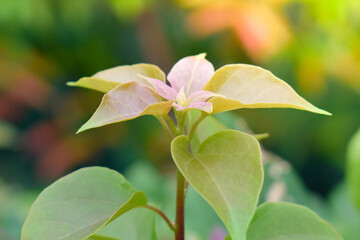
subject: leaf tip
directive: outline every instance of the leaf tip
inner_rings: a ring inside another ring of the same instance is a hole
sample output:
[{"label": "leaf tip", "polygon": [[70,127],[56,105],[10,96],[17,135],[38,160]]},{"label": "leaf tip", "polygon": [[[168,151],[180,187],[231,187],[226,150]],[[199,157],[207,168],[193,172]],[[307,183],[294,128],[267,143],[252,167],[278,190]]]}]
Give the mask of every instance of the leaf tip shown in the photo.
[{"label": "leaf tip", "polygon": [[90,128],[86,122],[85,124],[80,127],[81,128],[77,130],[76,134],[78,134],[87,130],[91,128],[91,126]]},{"label": "leaf tip", "polygon": [[201,53],[197,55],[196,56],[196,57],[201,58],[205,59],[204,58],[206,57],[207,53]]},{"label": "leaf tip", "polygon": [[260,134],[254,134],[253,137],[254,137],[259,141],[270,137],[270,134],[268,133],[264,133]]},{"label": "leaf tip", "polygon": [[77,135],[82,132],[85,130],[83,130],[80,128],[80,129],[76,131],[76,135]]},{"label": "leaf tip", "polygon": [[332,113],[325,111],[324,110],[325,114],[325,115],[332,116]]},{"label": "leaf tip", "polygon": [[326,111],[318,108],[313,112],[320,114],[330,116],[332,116],[332,113]]}]

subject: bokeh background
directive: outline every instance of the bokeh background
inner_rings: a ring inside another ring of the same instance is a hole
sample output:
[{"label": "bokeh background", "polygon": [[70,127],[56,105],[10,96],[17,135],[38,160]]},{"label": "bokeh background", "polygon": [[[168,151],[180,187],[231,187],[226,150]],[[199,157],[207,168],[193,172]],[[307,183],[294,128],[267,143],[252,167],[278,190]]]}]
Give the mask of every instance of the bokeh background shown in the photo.
[{"label": "bokeh background", "polygon": [[[215,116],[225,125],[232,128],[249,128],[253,133],[269,133],[270,137],[261,141],[271,163],[266,167],[269,173],[265,183],[263,201],[278,198],[304,204],[332,223],[347,240],[359,240],[360,214],[354,208],[345,188],[347,147],[350,140],[360,126],[360,1],[356,0],[218,0],[38,0],[0,0],[0,239],[8,240],[19,239],[21,227],[31,204],[42,189],[60,177],[80,167],[94,165],[111,167],[126,175],[134,185],[148,192],[152,201],[171,208],[174,165],[170,159],[168,140],[155,118],[147,116],[128,122],[105,127],[75,135],[76,130],[89,118],[100,102],[102,94],[88,90],[67,87],[65,83],[113,66],[144,62],[158,65],[167,73],[175,62],[185,56],[206,52],[207,58],[217,68],[230,63],[247,63],[262,66],[290,84],[298,93],[315,105],[332,113],[332,118],[301,111],[281,109],[238,110],[234,113]],[[195,201],[188,200],[188,206],[199,210],[200,214],[189,210],[190,239],[207,239],[211,231],[221,230],[222,226],[213,214],[206,221],[199,215],[208,213],[206,204],[193,193]]]}]

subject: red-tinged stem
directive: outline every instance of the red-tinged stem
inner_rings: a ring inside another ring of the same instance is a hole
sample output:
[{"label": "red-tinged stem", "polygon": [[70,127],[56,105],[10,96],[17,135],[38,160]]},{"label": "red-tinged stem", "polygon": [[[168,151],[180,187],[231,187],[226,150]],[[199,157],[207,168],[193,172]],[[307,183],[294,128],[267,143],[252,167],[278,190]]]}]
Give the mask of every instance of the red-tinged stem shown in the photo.
[{"label": "red-tinged stem", "polygon": [[177,180],[177,185],[176,206],[176,210],[175,231],[175,240],[184,240],[184,228],[185,202],[185,180],[183,176],[180,171],[178,171]]},{"label": "red-tinged stem", "polygon": [[143,207],[151,210],[155,212],[160,215],[167,224],[171,230],[175,232],[175,227],[165,214],[165,213],[161,211],[161,210],[150,205],[144,205],[146,206],[141,206]]}]

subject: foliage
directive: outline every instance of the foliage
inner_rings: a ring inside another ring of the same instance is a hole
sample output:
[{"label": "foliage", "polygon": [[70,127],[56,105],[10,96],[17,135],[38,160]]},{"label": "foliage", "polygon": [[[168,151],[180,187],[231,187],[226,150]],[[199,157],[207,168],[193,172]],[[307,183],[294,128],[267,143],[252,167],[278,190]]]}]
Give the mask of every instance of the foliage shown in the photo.
[{"label": "foliage", "polygon": [[104,168],[96,167],[80,169],[79,170],[57,181],[41,193],[32,207],[23,228],[22,235],[22,239],[33,239],[35,235],[37,239],[81,239],[88,238],[101,228],[129,210],[136,207],[146,205],[146,196],[141,192],[137,192],[119,173]]},{"label": "foliage", "polygon": [[[263,188],[259,201],[289,201],[307,206],[336,227],[345,239],[359,240],[359,215],[350,196],[348,185],[344,186],[343,179],[351,169],[344,160],[348,142],[358,128],[360,115],[359,86],[359,0],[314,1],[304,0],[237,1],[227,0],[133,0],[88,0],[85,5],[82,1],[62,0],[26,0],[18,1],[0,0],[0,239],[20,239],[20,230],[31,203],[40,190],[59,177],[84,166],[100,165],[115,169],[126,176],[136,189],[143,190],[136,184],[142,173],[149,179],[158,176],[152,184],[159,186],[146,193],[150,202],[164,210],[170,219],[174,218],[175,189],[173,176],[176,169],[171,159],[169,143],[156,118],[146,116],[79,135],[73,134],[95,109],[102,97],[101,93],[67,88],[64,83],[112,66],[142,62],[154,63],[167,73],[175,59],[205,51],[216,67],[232,62],[255,63],[269,70],[292,86],[300,95],[334,114],[331,118],[290,110],[243,110],[222,113],[206,117],[197,127],[191,144],[194,152],[206,138],[219,131],[229,128],[243,131],[251,135],[255,133],[269,133],[271,137],[262,140],[262,156],[265,172]],[[224,228],[209,206],[190,186],[186,203],[186,239],[211,239],[209,233],[224,236]],[[118,231],[109,236],[135,240],[136,217],[137,211],[143,212],[144,220],[154,214],[147,209],[137,209],[127,213],[112,223],[124,221],[114,228],[132,229],[131,234],[122,236]],[[154,165],[153,174],[147,175],[137,163],[144,160]],[[159,234],[167,225],[158,219],[156,228]],[[169,229],[166,237],[159,235],[159,239],[172,237]],[[230,22],[229,18],[249,20]],[[145,190],[151,182],[144,180]],[[128,169],[138,174],[127,175]],[[243,127],[246,120],[250,127]],[[196,122],[198,115],[191,118]],[[222,25],[226,20],[230,25]]]},{"label": "foliage", "polygon": [[[103,227],[131,209],[137,207],[145,207],[160,215],[173,233],[176,240],[185,240],[185,199],[189,183],[210,204],[229,232],[227,239],[241,240],[250,239],[281,239],[285,236],[289,239],[298,239],[298,235],[313,239],[323,238],[332,239],[342,239],[340,235],[327,223],[310,210],[296,205],[283,203],[268,203],[256,208],[263,182],[263,170],[259,143],[255,137],[235,130],[220,130],[201,142],[197,137],[198,150],[191,149],[191,143],[194,136],[199,136],[197,126],[210,114],[241,108],[260,108],[283,107],[299,109],[325,114],[330,114],[315,107],[299,96],[291,87],[262,68],[240,64],[229,65],[214,71],[212,64],[205,59],[205,54],[182,58],[167,75],[171,86],[165,84],[161,70],[153,66],[151,71],[146,71],[150,66],[145,64],[114,68],[103,71],[90,78],[71,84],[98,90],[105,90],[101,84],[105,81],[109,92],[104,95],[102,103],[87,123],[81,127],[79,131],[127,120],[149,114],[156,116],[172,140],[171,147],[172,157],[178,168],[176,198],[176,214],[174,223],[159,209],[147,204],[145,194],[137,191],[119,174],[110,170],[97,167],[81,169],[59,180],[44,190],[35,201],[24,225],[21,239],[46,239],[51,238],[74,239],[114,239],[96,233]],[[157,239],[155,230],[141,232],[142,228],[136,228],[139,234],[147,233],[147,239]],[[175,114],[176,125],[168,114],[172,106]],[[202,112],[197,119],[191,113],[191,108]],[[162,79],[156,79],[142,74],[155,74]],[[150,219],[146,228],[153,229],[154,223]]]},{"label": "foliage", "polygon": [[260,148],[256,139],[248,135],[232,130],[227,130],[215,134],[205,140],[200,146],[196,154],[190,154],[187,149],[187,140],[186,136],[180,136],[174,139],[172,143],[172,150],[173,158],[179,169],[192,186],[206,199],[215,210],[224,223],[233,239],[245,239],[247,228],[256,208],[263,180],[263,172],[260,157]]},{"label": "foliage", "polygon": [[275,203],[269,202],[258,207],[253,218],[248,231],[248,239],[252,240],[273,239],[296,239],[305,238],[310,240],[325,239],[341,239],[340,235],[333,228],[312,212],[304,207],[293,204],[281,202]]}]

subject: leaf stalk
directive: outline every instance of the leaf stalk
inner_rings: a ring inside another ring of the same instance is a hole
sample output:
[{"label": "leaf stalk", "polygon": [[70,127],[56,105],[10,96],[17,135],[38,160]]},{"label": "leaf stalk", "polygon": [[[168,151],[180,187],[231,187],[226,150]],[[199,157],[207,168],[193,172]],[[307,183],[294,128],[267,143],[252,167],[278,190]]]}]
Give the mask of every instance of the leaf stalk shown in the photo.
[{"label": "leaf stalk", "polygon": [[159,216],[163,218],[163,219],[169,227],[171,230],[175,232],[175,227],[174,225],[165,214],[164,212],[163,212],[159,209],[153,206],[149,205],[144,205],[146,206],[142,206],[140,207],[146,208],[153,211],[159,215]]}]

